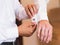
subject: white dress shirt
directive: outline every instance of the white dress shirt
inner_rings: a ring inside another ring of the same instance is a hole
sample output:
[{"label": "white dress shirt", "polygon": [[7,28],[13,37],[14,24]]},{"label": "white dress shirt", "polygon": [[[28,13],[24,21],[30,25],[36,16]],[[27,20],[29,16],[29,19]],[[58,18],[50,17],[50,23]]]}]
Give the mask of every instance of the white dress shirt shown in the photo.
[{"label": "white dress shirt", "polygon": [[[48,0],[34,0],[34,1],[38,8],[38,13],[34,15],[33,19],[32,17],[32,22],[35,22],[37,24],[39,21],[44,20],[48,20],[47,13],[47,3],[50,1]],[[34,21],[34,19],[35,19],[35,20]]]},{"label": "white dress shirt", "polygon": [[[0,43],[5,42],[10,42],[15,41],[18,36],[19,36],[18,31],[18,30],[17,26],[15,22],[16,22],[16,18],[18,18],[20,20],[28,18],[28,17],[23,7],[19,2],[18,0],[0,0]],[[39,5],[40,5],[38,13],[39,17],[39,20],[47,20],[47,14],[46,5],[46,3],[47,5],[46,0],[45,1],[43,0],[39,0]],[[38,18],[38,17],[37,16],[37,18]]]}]

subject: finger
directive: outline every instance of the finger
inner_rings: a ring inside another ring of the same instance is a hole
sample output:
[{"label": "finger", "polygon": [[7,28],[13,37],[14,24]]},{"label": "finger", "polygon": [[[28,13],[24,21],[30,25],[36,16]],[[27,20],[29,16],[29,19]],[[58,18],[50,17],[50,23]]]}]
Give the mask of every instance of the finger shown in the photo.
[{"label": "finger", "polygon": [[34,6],[32,5],[33,10],[36,14],[38,11],[38,10],[35,4]]},{"label": "finger", "polygon": [[52,30],[49,30],[47,42],[46,40],[46,44],[47,43],[52,40]]},{"label": "finger", "polygon": [[32,19],[26,19],[28,20],[24,20],[21,22],[27,25],[25,26],[37,25],[30,20]]},{"label": "finger", "polygon": [[45,31],[44,38],[44,43],[47,39],[48,35],[48,27],[45,27]]},{"label": "finger", "polygon": [[46,42],[47,43],[49,43],[51,41],[51,37],[49,35]]},{"label": "finger", "polygon": [[31,22],[32,23],[27,24],[27,26],[34,26],[35,24]]},{"label": "finger", "polygon": [[49,36],[46,42],[47,43],[49,43],[50,39]]},{"label": "finger", "polygon": [[52,32],[53,32],[51,28],[49,31],[50,39],[51,42],[52,40]]},{"label": "finger", "polygon": [[34,5],[29,5],[29,9],[28,7],[29,10],[33,17],[34,13],[32,6]]},{"label": "finger", "polygon": [[45,32],[45,26],[42,27],[41,37],[41,41],[43,41],[44,37],[44,32],[45,34],[44,30]]},{"label": "finger", "polygon": [[32,26],[31,28],[33,31],[34,33],[36,29],[36,25]]},{"label": "finger", "polygon": [[25,9],[26,12],[29,17],[31,18],[32,16],[29,10],[28,6],[26,6]]},{"label": "finger", "polygon": [[38,33],[37,31],[38,35],[38,37],[39,39],[41,35],[40,31],[41,33],[41,25],[39,23],[37,27]]},{"label": "finger", "polygon": [[36,25],[35,25],[31,27],[33,28],[31,29],[35,29]]}]

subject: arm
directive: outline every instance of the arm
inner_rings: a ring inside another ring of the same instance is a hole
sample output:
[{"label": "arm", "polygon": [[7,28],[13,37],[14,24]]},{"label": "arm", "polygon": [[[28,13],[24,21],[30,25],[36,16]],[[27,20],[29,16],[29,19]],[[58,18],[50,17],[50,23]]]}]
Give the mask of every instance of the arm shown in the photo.
[{"label": "arm", "polygon": [[14,7],[15,13],[18,20],[20,20],[28,18],[28,17],[23,6],[22,6],[18,0],[15,0]]},{"label": "arm", "polygon": [[[47,6],[48,0],[38,0],[39,6],[39,10],[37,15],[39,16],[39,21],[38,26],[37,30],[38,28],[38,36],[40,40],[47,43],[52,40],[52,27],[48,20],[47,13]],[[37,16],[37,18],[38,18],[38,17]]]},{"label": "arm", "polygon": [[[32,18],[32,21],[33,21],[35,22],[38,23],[39,21],[41,21],[41,20],[48,20],[48,17],[47,17],[47,3],[48,3],[48,0],[34,0],[35,4],[33,3],[33,4],[27,4],[27,6],[25,6],[25,10],[26,10],[27,15],[29,15],[31,19]],[[35,21],[33,19],[35,19]],[[36,5],[35,4],[36,4]],[[38,8],[37,8],[38,7]],[[38,11],[37,10],[38,10]],[[35,15],[35,16],[34,15]]]},{"label": "arm", "polygon": [[[33,22],[36,22],[38,27],[37,27],[37,30],[38,30],[38,36],[40,40],[45,42],[48,43],[49,41],[51,41],[52,38],[52,27],[51,24],[49,23],[49,21],[48,21],[48,17],[47,17],[47,3],[48,1],[47,0],[33,0],[36,1],[38,3],[37,5],[39,5],[37,9],[35,4],[29,4],[26,6],[27,8],[26,9],[27,14],[31,17]],[[38,12],[36,13],[37,10],[38,9]],[[47,38],[47,37],[49,37]],[[38,8],[39,8],[39,9]]]},{"label": "arm", "polygon": [[40,0],[36,1],[38,2],[38,9],[39,7],[37,15],[38,15],[37,19],[39,16],[39,20],[38,18],[39,22],[41,20],[48,20],[47,13],[47,4],[48,0]]},{"label": "arm", "polygon": [[28,20],[22,20],[22,24],[21,25],[17,27],[16,24],[12,23],[14,24],[8,26],[8,27],[0,24],[0,43],[7,41],[13,41],[13,39],[15,39],[19,36],[31,36],[35,30],[36,25],[33,23],[32,23],[30,19],[26,19]]}]

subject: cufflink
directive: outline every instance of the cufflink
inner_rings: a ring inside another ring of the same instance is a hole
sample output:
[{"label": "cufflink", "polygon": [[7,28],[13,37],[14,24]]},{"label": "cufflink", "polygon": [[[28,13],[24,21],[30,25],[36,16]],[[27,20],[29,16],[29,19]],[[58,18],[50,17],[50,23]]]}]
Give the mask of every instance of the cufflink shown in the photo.
[{"label": "cufflink", "polygon": [[37,24],[38,23],[37,16],[38,15],[34,15],[31,19],[33,23]]}]

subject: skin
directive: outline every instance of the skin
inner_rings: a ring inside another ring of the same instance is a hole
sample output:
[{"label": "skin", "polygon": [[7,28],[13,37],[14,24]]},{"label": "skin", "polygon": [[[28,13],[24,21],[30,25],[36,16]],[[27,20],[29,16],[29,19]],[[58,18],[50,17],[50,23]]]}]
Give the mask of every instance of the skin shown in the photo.
[{"label": "skin", "polygon": [[35,24],[31,22],[32,21],[28,19],[26,20],[22,20],[22,24],[19,26],[18,27],[18,31],[20,36],[24,36],[28,37],[32,35],[35,30],[36,26]]},{"label": "skin", "polygon": [[[38,31],[38,37],[42,42],[49,43],[51,40],[52,42],[52,34],[53,30],[51,29],[53,29],[51,24],[50,24],[48,20],[43,20],[39,21],[39,22],[37,26],[37,31],[38,29],[37,33]],[[34,4],[27,4],[29,5],[25,6],[25,9],[27,14],[30,18],[34,17],[32,16],[38,12],[38,9],[36,5]]]},{"label": "skin", "polygon": [[37,27],[38,31],[38,36],[41,41],[48,43],[51,41],[52,41],[52,27],[50,23],[46,20],[41,20],[38,24],[38,29]]},{"label": "skin", "polygon": [[34,14],[36,14],[38,11],[37,7],[35,6],[37,5],[31,4],[27,4],[29,5],[25,6],[25,10],[29,18],[32,18]]}]

